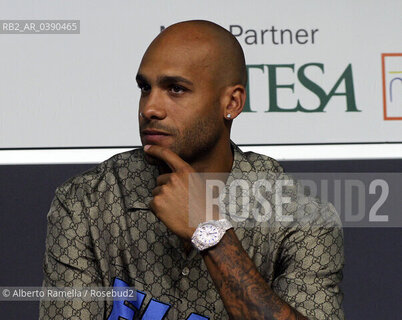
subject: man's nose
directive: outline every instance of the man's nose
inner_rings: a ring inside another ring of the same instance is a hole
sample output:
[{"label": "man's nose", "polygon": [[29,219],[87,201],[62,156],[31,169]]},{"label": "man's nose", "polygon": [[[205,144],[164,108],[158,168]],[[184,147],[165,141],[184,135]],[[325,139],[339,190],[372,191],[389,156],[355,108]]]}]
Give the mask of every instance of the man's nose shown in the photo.
[{"label": "man's nose", "polygon": [[153,90],[148,96],[145,100],[142,106],[142,109],[140,106],[140,112],[142,116],[143,117],[148,120],[153,120],[158,119],[160,120],[166,117],[166,111],[164,105],[165,105],[163,99],[163,94],[161,91],[157,90]]}]

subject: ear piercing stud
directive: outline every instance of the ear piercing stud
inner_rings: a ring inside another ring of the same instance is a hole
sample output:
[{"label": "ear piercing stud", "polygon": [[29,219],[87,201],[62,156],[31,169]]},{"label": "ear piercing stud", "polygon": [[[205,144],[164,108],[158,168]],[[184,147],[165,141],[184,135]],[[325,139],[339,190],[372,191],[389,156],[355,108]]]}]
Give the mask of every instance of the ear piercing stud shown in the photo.
[{"label": "ear piercing stud", "polygon": [[227,118],[231,119],[229,118],[231,118],[231,114],[227,114]]}]

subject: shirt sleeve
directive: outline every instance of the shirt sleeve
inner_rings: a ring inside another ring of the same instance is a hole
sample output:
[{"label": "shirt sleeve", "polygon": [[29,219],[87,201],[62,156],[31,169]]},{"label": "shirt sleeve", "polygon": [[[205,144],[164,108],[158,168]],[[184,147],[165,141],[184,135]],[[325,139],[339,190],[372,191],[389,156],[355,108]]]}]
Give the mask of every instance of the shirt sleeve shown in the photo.
[{"label": "shirt sleeve", "polygon": [[[56,196],[53,200],[47,218],[48,222],[45,254],[43,267],[44,271],[43,287],[72,287],[76,288],[89,287],[97,287],[102,286],[102,282],[96,260],[93,253],[87,222],[84,216],[81,202],[61,201],[56,192]],[[42,300],[40,303],[40,319],[104,319],[105,309],[104,301],[86,301],[79,299],[66,299],[64,300]],[[69,202],[69,207],[64,203]]]},{"label": "shirt sleeve", "polygon": [[323,212],[325,217],[331,217],[330,223],[306,223],[287,228],[282,241],[279,264],[272,286],[273,290],[284,300],[301,313],[311,319],[344,319],[342,307],[343,295],[338,285],[342,279],[342,270],[344,262],[343,245],[343,234],[341,225],[334,207],[330,204],[322,206],[310,202],[309,206],[319,206],[315,209]]}]

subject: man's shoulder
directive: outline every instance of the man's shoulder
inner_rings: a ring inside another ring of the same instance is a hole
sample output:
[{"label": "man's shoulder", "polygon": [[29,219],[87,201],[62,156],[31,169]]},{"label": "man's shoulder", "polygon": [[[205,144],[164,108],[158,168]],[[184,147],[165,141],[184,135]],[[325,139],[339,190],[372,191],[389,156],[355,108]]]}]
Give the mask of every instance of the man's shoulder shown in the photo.
[{"label": "man's shoulder", "polygon": [[260,172],[283,173],[284,169],[278,161],[273,158],[266,155],[250,151],[245,152],[239,151],[241,156],[239,158],[239,165],[241,169],[246,169],[250,165],[255,169],[253,170]]},{"label": "man's shoulder", "polygon": [[108,159],[83,172],[73,176],[57,187],[55,193],[60,199],[73,198],[81,198],[82,195],[91,193],[105,189],[117,183],[128,176],[144,170],[146,165],[143,156],[143,152],[140,148],[122,152],[114,155]]}]

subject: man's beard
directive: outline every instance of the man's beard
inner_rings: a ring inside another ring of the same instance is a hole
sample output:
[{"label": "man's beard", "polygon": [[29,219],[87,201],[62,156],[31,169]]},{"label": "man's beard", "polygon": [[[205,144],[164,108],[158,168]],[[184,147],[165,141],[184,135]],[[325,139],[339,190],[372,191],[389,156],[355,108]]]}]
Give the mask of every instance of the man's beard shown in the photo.
[{"label": "man's beard", "polygon": [[[208,155],[219,140],[220,135],[217,129],[219,127],[217,123],[219,121],[215,113],[207,118],[197,118],[192,125],[188,126],[181,135],[176,129],[159,126],[149,126],[149,128],[160,129],[165,131],[172,135],[175,139],[173,143],[168,147],[170,149],[186,162],[190,164]],[[162,160],[146,155],[146,159],[150,164],[159,166],[166,169],[166,165]]]},{"label": "man's beard", "polygon": [[181,157],[185,161],[190,164],[208,155],[219,140],[219,134],[217,130],[218,125],[216,124],[217,120],[216,116],[202,119],[197,119],[192,126],[188,127],[179,138],[174,143],[171,149]]}]

